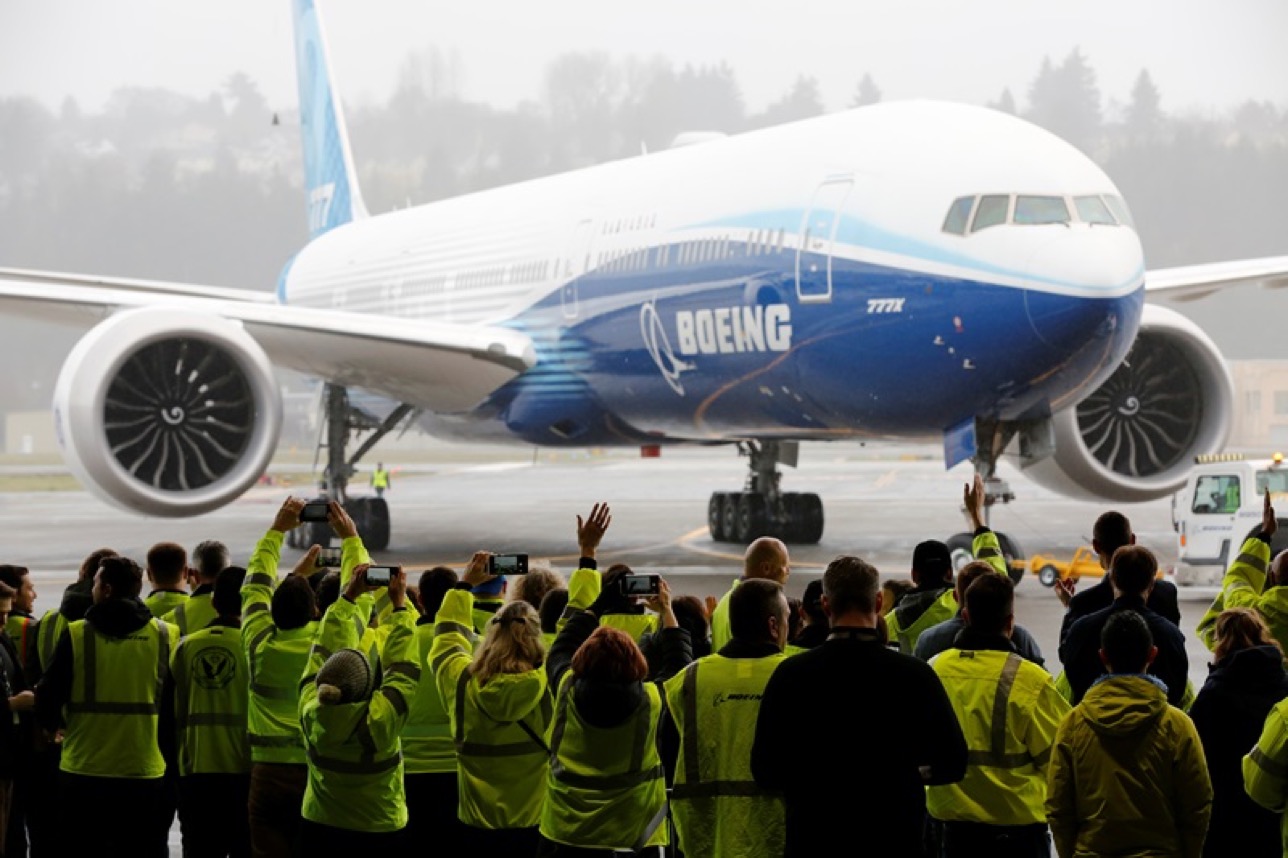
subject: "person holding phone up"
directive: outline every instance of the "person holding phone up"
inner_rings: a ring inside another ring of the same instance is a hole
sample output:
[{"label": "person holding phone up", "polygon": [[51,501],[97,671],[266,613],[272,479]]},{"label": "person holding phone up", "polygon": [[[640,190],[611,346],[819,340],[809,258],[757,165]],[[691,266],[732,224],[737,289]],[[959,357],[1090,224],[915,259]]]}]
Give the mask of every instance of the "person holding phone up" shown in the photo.
[{"label": "person holding phone up", "polygon": [[596,504],[586,520],[576,517],[581,560],[570,582],[571,600],[545,666],[552,687],[557,688],[555,716],[550,741],[550,765],[541,816],[539,856],[640,855],[659,855],[667,844],[665,779],[656,741],[665,697],[658,685],[645,682],[649,665],[630,633],[600,623],[605,604],[642,597],[661,618],[659,642],[662,681],[678,673],[693,660],[688,631],[681,629],[671,608],[669,586],[658,576],[623,575],[614,582],[618,592],[606,599],[594,554],[612,518],[608,504]]},{"label": "person holding phone up", "polygon": [[[356,623],[359,597],[378,588],[367,580],[368,563],[355,567],[341,598],[328,609],[313,645],[301,687],[299,713],[308,762],[308,782],[302,810],[301,854],[348,856],[399,845],[398,832],[408,823],[399,735],[406,721],[420,675],[415,637],[415,613],[408,608],[406,579],[401,567],[393,567],[387,587],[392,608],[376,665],[358,648],[359,638]],[[378,671],[384,676],[376,688]]]}]

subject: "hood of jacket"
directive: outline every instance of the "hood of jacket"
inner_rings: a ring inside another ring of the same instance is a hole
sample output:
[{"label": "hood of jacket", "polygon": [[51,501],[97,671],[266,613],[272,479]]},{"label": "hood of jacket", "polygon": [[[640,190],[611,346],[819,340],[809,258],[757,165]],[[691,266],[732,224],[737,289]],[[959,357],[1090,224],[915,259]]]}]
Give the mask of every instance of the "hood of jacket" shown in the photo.
[{"label": "hood of jacket", "polygon": [[1242,685],[1277,684],[1283,681],[1285,674],[1283,657],[1278,649],[1272,645],[1263,645],[1235,651],[1212,667],[1210,678],[1230,681]]},{"label": "hood of jacket", "polygon": [[68,623],[85,618],[86,613],[93,603],[92,591],[93,587],[93,580],[79,581],[68,586],[64,591],[59,610],[60,614]]},{"label": "hood of jacket", "polygon": [[84,620],[101,633],[113,637],[122,638],[140,629],[153,619],[152,613],[142,601],[136,598],[113,598],[93,605],[85,612]]},{"label": "hood of jacket", "polygon": [[1166,692],[1149,679],[1135,675],[1112,675],[1095,684],[1087,693],[1080,704],[1092,729],[1102,736],[1127,737],[1141,733],[1152,728],[1168,708]]},{"label": "hood of jacket", "polygon": [[510,722],[522,719],[536,708],[547,691],[547,678],[544,666],[524,673],[494,675],[484,686],[475,685],[476,701],[479,710],[494,720]]},{"label": "hood of jacket", "polygon": [[951,588],[941,585],[937,585],[928,589],[920,589],[909,592],[900,600],[894,611],[901,628],[906,629],[915,623],[928,610],[936,603],[943,594]]}]

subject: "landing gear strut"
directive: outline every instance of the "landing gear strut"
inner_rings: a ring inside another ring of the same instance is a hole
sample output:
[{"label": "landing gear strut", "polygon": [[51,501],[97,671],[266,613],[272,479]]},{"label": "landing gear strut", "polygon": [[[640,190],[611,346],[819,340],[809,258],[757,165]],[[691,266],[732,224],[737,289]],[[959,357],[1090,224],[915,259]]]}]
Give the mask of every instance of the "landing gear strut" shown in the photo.
[{"label": "landing gear strut", "polygon": [[796,467],[799,446],[797,442],[777,441],[747,441],[738,443],[740,454],[748,457],[750,473],[743,492],[717,492],[712,494],[708,508],[708,524],[713,540],[746,544],[762,536],[773,536],[793,544],[813,544],[818,542],[823,532],[824,518],[822,502],[817,494],[781,492],[778,463]]},{"label": "landing gear strut", "polygon": [[[355,465],[378,441],[406,420],[408,425],[415,417],[415,409],[405,404],[400,405],[382,421],[371,414],[350,404],[346,388],[328,383],[323,392],[324,438],[319,438],[317,453],[327,451],[321,489],[326,498],[339,500],[354,521],[366,547],[370,550],[380,551],[387,548],[390,540],[390,519],[387,501],[378,497],[350,497],[347,492],[349,479],[356,473]],[[287,535],[291,547],[306,547],[312,544],[328,545],[331,534],[328,524],[321,522],[306,524]],[[373,432],[358,447],[351,457],[346,457],[346,448],[353,434],[368,431]],[[315,454],[314,471],[319,463]]]}]

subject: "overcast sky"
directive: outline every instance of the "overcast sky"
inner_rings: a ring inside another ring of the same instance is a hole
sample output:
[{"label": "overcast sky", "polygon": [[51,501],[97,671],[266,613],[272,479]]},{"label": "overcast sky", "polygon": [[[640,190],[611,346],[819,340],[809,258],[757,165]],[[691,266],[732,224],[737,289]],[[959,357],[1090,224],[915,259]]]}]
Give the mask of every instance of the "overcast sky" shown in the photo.
[{"label": "overcast sky", "polygon": [[[660,0],[630,5],[592,0],[433,2],[422,0],[322,0],[339,85],[347,100],[384,100],[407,53],[433,46],[458,53],[464,72],[463,97],[506,107],[539,96],[542,71],[553,57],[571,50],[602,50],[619,55],[663,55],[681,63],[730,62],[753,112],[781,95],[799,73],[818,78],[828,109],[846,107],[864,71],[871,73],[886,98],[929,97],[980,103],[995,99],[1009,85],[1020,104],[1045,54],[1058,61],[1079,45],[1098,74],[1103,101],[1125,102],[1140,68],[1148,68],[1164,95],[1164,108],[1189,112],[1223,108],[1253,98],[1288,106],[1288,1],[1256,0],[1219,4],[1204,0],[1086,0],[1057,3],[1040,0],[830,0],[793,5],[759,0]],[[0,0],[0,96],[28,94],[55,108],[70,94],[87,110],[98,110],[113,89],[125,85],[160,86],[205,96],[238,69],[254,78],[275,108],[295,104],[289,0],[109,0]]]}]

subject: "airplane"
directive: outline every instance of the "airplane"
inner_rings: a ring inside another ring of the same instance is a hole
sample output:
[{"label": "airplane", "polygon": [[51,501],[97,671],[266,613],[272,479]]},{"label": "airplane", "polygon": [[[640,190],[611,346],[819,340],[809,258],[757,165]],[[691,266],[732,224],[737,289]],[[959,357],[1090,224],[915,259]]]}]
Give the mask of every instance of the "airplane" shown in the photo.
[{"label": "airplane", "polygon": [[[65,359],[52,408],[67,464],[104,501],[150,516],[192,516],[229,504],[261,476],[275,448],[283,410],[271,367],[286,367],[325,381],[328,495],[345,501],[374,551],[390,542],[386,501],[347,494],[353,464],[382,436],[412,420],[439,437],[570,447],[735,444],[749,461],[746,486],[709,497],[707,522],[714,540],[744,543],[768,533],[794,543],[817,543],[823,534],[824,508],[818,494],[783,490],[779,465],[795,466],[801,440],[942,439],[948,468],[967,460],[989,481],[991,501],[1011,499],[995,472],[1002,455],[1014,456],[1036,482],[1067,494],[1106,501],[1142,501],[1170,494],[1184,483],[1195,455],[1219,451],[1229,432],[1233,384],[1218,349],[1196,324],[1145,297],[1193,298],[1235,284],[1288,285],[1288,256],[1148,271],[1128,206],[1110,178],[1077,148],[1015,116],[979,107],[924,101],[884,103],[730,137],[697,136],[690,145],[389,213],[370,215],[363,204],[319,14],[312,0],[292,0],[311,241],[284,265],[275,292],[0,268],[0,303],[6,314],[92,326]],[[398,403],[382,421],[354,405],[350,390]],[[348,449],[354,428],[375,430],[355,451]],[[969,533],[949,540],[955,553],[969,552]],[[1007,554],[1023,555],[1003,533]]]}]

